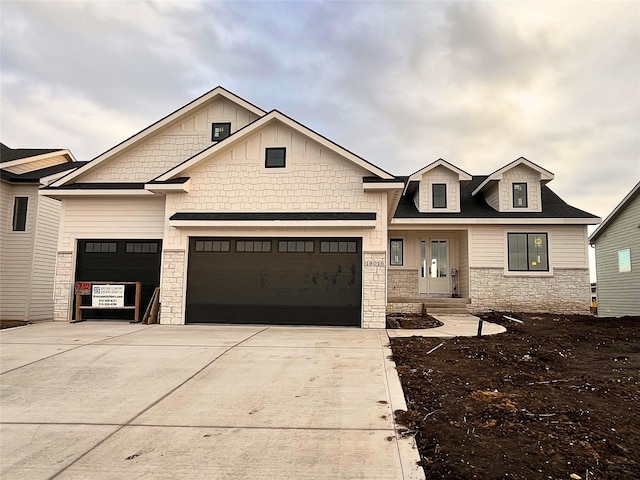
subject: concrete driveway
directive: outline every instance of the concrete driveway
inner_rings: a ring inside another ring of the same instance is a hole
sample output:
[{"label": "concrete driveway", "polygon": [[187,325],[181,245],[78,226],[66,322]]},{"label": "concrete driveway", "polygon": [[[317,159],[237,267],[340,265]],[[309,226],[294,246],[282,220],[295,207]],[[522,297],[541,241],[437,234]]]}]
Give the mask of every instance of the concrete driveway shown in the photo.
[{"label": "concrete driveway", "polygon": [[134,325],[122,322],[85,322],[74,324],[48,322],[0,331],[0,475],[2,479],[81,478],[333,479],[381,479],[424,478],[412,440],[397,434],[392,411],[406,408],[394,365],[389,359],[387,331],[333,328],[197,325],[192,326]]}]

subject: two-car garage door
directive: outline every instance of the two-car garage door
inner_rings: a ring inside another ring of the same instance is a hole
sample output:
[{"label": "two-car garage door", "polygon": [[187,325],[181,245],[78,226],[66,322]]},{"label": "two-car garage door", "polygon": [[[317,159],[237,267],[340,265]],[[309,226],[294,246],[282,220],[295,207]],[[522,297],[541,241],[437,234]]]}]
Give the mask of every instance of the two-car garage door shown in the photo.
[{"label": "two-car garage door", "polygon": [[361,326],[362,276],[362,247],[360,238],[248,238],[208,237],[190,239],[187,284],[186,323],[250,323],[318,325]]}]

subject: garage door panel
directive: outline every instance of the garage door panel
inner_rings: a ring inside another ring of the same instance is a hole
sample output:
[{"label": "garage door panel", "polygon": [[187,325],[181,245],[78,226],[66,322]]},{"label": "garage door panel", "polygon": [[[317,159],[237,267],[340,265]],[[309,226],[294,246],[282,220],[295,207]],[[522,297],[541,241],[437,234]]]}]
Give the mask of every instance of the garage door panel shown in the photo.
[{"label": "garage door panel", "polygon": [[[360,326],[361,308],[361,287],[362,283],[360,239],[337,239],[330,244],[324,239],[243,239],[191,238],[187,286],[187,323],[211,322],[337,325]],[[222,241],[228,241],[231,248],[226,252],[202,251],[204,247]],[[246,252],[247,248],[259,248],[264,245],[271,245],[270,251]],[[325,252],[321,252],[321,242],[325,242]]]}]

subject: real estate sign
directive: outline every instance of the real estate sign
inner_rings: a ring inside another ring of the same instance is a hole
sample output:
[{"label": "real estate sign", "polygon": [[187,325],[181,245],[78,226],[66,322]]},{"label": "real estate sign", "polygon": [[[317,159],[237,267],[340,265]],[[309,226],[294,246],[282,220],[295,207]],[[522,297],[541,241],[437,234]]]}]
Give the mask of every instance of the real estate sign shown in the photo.
[{"label": "real estate sign", "polygon": [[101,308],[122,308],[124,305],[124,299],[125,285],[92,285],[92,307]]}]

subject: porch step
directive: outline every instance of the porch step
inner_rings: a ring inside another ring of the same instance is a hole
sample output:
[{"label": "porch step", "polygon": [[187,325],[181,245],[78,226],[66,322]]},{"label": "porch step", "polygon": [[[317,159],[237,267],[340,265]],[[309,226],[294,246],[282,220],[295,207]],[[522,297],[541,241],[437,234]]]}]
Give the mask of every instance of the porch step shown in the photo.
[{"label": "porch step", "polygon": [[423,314],[433,315],[442,314],[440,315],[455,314],[470,314],[471,312],[466,308],[444,307],[431,307],[423,306]]}]

